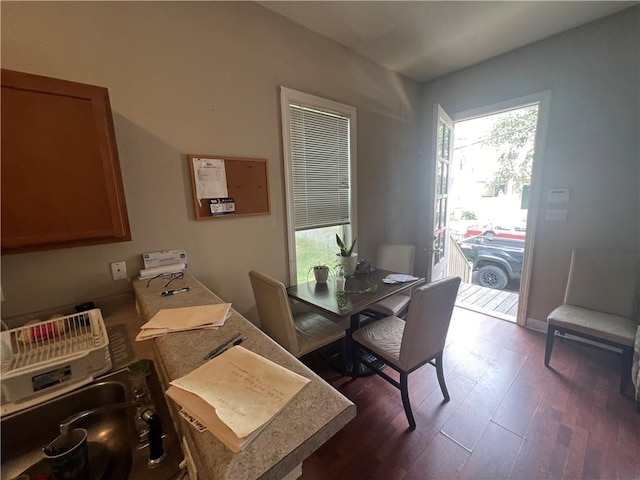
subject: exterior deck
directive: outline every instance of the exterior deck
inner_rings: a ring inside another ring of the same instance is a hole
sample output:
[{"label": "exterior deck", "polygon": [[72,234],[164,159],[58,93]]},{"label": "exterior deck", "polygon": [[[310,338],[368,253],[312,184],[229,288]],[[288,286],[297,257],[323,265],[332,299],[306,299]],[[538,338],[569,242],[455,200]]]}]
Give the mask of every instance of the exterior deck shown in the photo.
[{"label": "exterior deck", "polygon": [[519,294],[517,291],[498,290],[484,287],[469,283],[461,283],[456,302],[456,306],[481,313],[512,322],[516,322]]}]

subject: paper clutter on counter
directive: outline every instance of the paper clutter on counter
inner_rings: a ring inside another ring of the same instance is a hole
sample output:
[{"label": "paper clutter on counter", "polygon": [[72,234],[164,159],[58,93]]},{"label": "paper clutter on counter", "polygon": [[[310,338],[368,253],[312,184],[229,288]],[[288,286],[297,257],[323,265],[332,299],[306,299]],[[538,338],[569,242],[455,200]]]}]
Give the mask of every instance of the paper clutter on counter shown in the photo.
[{"label": "paper clutter on counter", "polygon": [[167,333],[183,331],[205,328],[217,328],[224,325],[225,321],[230,315],[231,303],[222,303],[224,304],[207,305],[166,309],[161,310],[142,326],[139,333],[136,337],[136,341],[141,341],[165,335]]}]

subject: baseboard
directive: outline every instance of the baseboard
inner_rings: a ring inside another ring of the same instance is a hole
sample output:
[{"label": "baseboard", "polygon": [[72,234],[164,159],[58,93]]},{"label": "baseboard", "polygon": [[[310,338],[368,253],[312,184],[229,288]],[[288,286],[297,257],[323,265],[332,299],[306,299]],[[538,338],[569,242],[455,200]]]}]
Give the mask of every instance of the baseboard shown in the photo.
[{"label": "baseboard", "polygon": [[548,325],[546,321],[542,321],[531,317],[527,317],[525,324],[525,327],[536,331],[541,332],[546,334]]}]

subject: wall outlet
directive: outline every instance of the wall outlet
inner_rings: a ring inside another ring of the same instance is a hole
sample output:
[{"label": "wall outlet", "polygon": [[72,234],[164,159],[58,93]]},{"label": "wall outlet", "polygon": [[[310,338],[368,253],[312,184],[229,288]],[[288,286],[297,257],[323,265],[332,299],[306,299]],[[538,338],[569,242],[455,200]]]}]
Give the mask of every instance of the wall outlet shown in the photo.
[{"label": "wall outlet", "polygon": [[126,279],[127,277],[126,265],[125,261],[114,262],[110,263],[111,270],[112,274],[112,279],[115,280]]}]

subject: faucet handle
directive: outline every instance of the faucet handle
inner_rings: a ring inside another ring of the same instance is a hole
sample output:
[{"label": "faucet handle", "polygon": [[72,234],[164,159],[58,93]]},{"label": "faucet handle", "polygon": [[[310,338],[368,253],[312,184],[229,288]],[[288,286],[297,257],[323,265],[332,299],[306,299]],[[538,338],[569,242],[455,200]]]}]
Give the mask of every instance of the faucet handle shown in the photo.
[{"label": "faucet handle", "polygon": [[149,434],[148,438],[149,442],[149,461],[148,463],[150,467],[154,467],[158,465],[166,458],[167,454],[163,447],[162,437],[163,433],[163,429],[161,421],[159,417],[152,409],[149,408],[142,412],[141,418],[149,425]]}]

